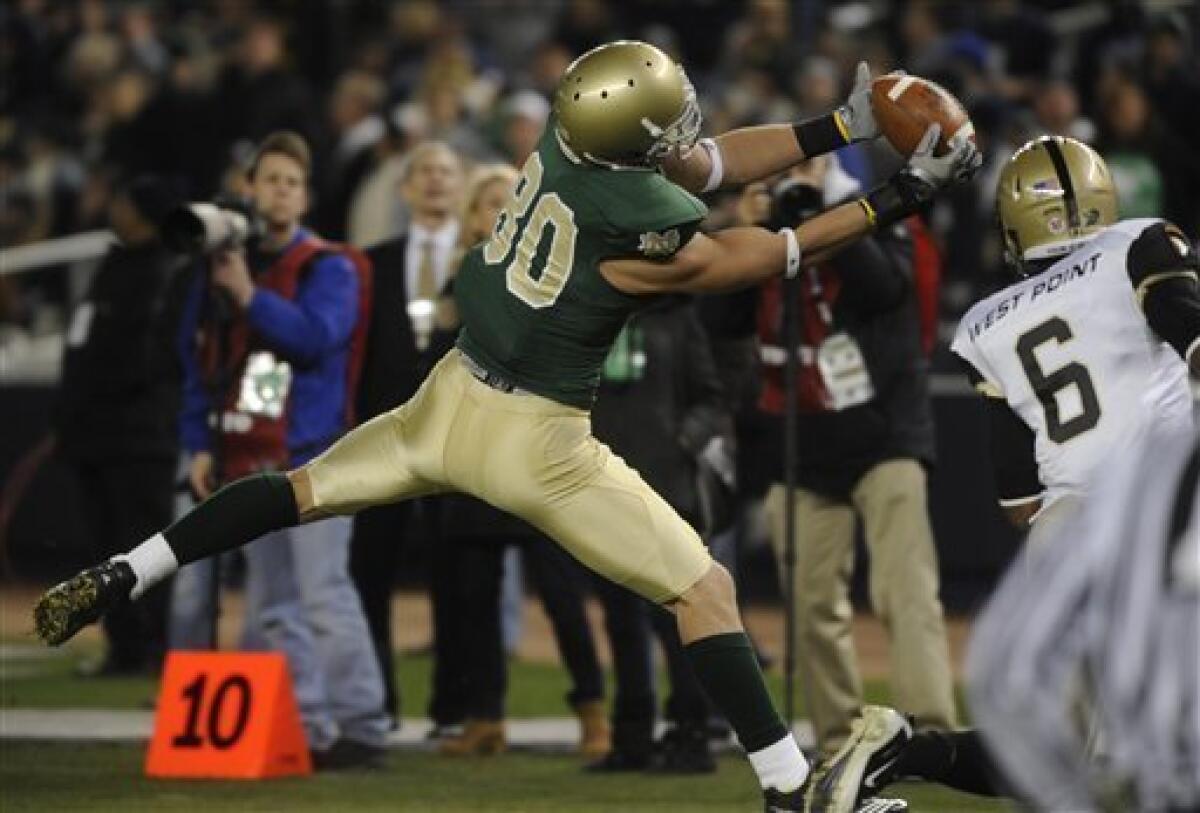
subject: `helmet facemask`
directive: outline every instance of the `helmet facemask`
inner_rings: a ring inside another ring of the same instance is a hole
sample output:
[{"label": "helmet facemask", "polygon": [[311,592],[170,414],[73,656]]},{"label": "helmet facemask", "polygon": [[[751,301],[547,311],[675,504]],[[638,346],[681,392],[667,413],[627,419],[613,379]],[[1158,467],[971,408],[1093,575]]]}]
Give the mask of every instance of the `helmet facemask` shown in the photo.
[{"label": "helmet facemask", "polygon": [[694,87],[680,67],[680,71],[684,92],[684,101],[679,116],[665,128],[659,127],[647,118],[643,118],[641,123],[655,140],[647,152],[647,162],[652,165],[659,163],[672,153],[680,154],[692,148],[698,140],[702,124],[702,114]]}]

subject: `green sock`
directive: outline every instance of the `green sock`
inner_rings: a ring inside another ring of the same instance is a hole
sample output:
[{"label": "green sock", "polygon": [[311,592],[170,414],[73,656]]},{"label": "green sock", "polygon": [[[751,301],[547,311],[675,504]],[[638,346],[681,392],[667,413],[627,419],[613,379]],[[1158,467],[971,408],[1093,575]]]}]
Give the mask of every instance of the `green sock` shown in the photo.
[{"label": "green sock", "polygon": [[773,705],[751,642],[744,632],[715,635],[697,640],[685,647],[697,677],[712,702],[725,715],[746,752],[758,751],[776,743],[789,734],[788,729]]}]

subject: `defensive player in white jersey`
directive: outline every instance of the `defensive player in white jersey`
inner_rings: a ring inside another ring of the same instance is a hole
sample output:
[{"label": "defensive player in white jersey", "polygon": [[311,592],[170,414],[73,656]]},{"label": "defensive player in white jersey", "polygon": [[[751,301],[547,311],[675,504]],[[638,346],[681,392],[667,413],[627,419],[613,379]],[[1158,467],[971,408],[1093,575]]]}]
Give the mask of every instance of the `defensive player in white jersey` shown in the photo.
[{"label": "defensive player in white jersey", "polygon": [[[975,628],[967,667],[972,710],[993,753],[1018,792],[1042,810],[1200,811],[1200,499],[1200,450],[1194,433],[1157,433],[1137,455],[1099,473],[1084,510],[1010,572]],[[1100,760],[1088,752],[1086,732],[1092,719],[1110,733]]]},{"label": "defensive player in white jersey", "polygon": [[1049,514],[1055,505],[1084,494],[1099,465],[1136,449],[1152,429],[1191,427],[1191,404],[1187,362],[1196,362],[1196,256],[1181,231],[1157,218],[1116,221],[1117,200],[1109,171],[1100,156],[1084,144],[1068,138],[1043,137],[1022,146],[1002,172],[997,197],[1006,260],[1020,280],[974,306],[961,321],[951,349],[964,360],[975,389],[987,399],[1000,503],[1017,524]]},{"label": "defensive player in white jersey", "polygon": [[[1172,224],[1156,219],[1117,220],[1117,197],[1107,165],[1090,147],[1070,138],[1047,136],[1030,141],[1014,154],[1001,173],[997,193],[997,212],[1007,266],[1014,276],[1013,284],[975,305],[961,322],[951,348],[964,361],[973,386],[986,400],[998,500],[1012,522],[1032,526],[1029,548],[1060,537],[1100,472],[1115,462],[1132,460],[1146,440],[1159,432],[1191,431],[1193,415],[1188,372],[1200,374],[1200,264],[1186,237]],[[976,731],[917,733],[896,753],[876,756],[864,769],[866,793],[877,791],[898,777],[916,776],[974,793],[996,795],[1006,793]]]}]

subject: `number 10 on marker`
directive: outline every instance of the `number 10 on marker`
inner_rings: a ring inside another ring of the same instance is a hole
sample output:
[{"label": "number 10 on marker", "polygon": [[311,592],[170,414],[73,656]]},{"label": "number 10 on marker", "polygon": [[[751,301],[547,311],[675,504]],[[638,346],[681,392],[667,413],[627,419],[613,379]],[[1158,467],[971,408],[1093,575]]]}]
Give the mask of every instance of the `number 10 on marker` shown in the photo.
[{"label": "number 10 on marker", "polygon": [[146,773],[156,777],[223,778],[262,778],[311,772],[311,761],[284,657],[278,653],[173,652],[168,656],[161,685],[154,734],[147,757]]}]

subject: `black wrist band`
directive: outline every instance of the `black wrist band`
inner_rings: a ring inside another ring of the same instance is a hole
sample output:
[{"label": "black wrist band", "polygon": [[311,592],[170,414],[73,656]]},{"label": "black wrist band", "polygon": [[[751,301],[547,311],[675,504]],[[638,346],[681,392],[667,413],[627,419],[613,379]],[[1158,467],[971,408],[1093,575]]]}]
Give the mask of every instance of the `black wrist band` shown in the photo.
[{"label": "black wrist band", "polygon": [[830,152],[845,146],[849,143],[843,136],[835,120],[833,112],[821,116],[795,123],[793,128],[797,142],[806,157],[810,158]]},{"label": "black wrist band", "polygon": [[932,197],[933,187],[911,174],[903,170],[886,182],[872,190],[861,200],[868,217],[877,229],[885,228],[919,211]]}]

